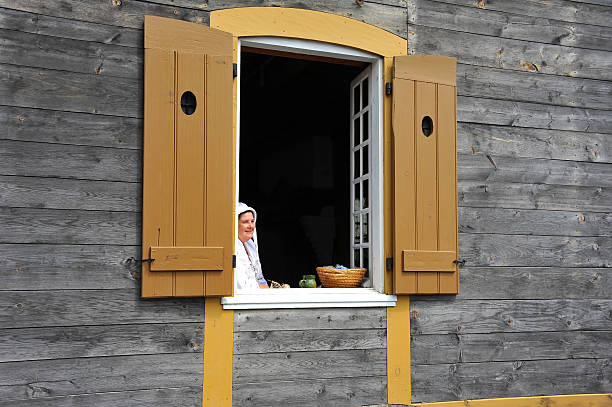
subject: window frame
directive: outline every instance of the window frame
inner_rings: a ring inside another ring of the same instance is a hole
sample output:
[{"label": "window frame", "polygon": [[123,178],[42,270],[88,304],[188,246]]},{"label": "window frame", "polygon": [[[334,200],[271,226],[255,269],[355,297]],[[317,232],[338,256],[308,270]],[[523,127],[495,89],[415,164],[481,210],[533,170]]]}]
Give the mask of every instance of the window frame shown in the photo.
[{"label": "window frame", "polygon": [[[378,55],[345,46],[316,41],[283,37],[258,36],[238,38],[236,49],[237,55],[236,100],[236,161],[236,184],[235,196],[239,197],[240,130],[241,92],[240,86],[241,72],[241,50],[242,46],[359,61],[370,63],[371,79],[369,85],[369,92],[372,103],[370,117],[370,159],[371,179],[370,183],[371,205],[371,253],[370,253],[372,288],[338,289],[323,289],[317,290],[296,288],[271,290],[263,295],[261,291],[235,289],[233,297],[222,297],[221,302],[225,309],[299,308],[395,306],[397,299],[395,295],[384,294],[384,210],[383,201],[384,197],[383,160],[383,71],[384,59]],[[238,224],[234,218],[236,233]],[[351,95],[346,95],[348,103]],[[346,209],[350,211],[350,201]],[[350,148],[347,154],[353,154]]]}]

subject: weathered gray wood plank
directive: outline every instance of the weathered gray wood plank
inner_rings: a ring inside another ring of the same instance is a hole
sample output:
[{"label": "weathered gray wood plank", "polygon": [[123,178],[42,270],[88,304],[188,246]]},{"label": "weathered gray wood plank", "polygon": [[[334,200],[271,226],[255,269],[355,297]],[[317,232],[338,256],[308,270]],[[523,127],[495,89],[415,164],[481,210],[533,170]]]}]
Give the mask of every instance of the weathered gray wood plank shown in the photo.
[{"label": "weathered gray wood plank", "polygon": [[107,211],[132,211],[139,212],[141,208],[141,184],[134,183],[46,178],[10,176],[0,176],[0,206],[63,209],[77,209]]},{"label": "weathered gray wood plank", "polygon": [[313,407],[317,406],[352,407],[386,402],[386,386],[387,380],[386,376],[374,377],[337,378],[332,380],[275,381],[264,383],[255,383],[233,384],[232,404],[237,407],[248,406],[288,406]]},{"label": "weathered gray wood plank", "polygon": [[203,322],[191,323],[138,324],[66,327],[3,329],[0,333],[0,362],[13,362],[31,360],[58,359],[145,354],[169,354],[202,352],[203,344]]},{"label": "weathered gray wood plank", "polygon": [[413,365],[449,363],[488,362],[503,361],[552,359],[556,360],[571,359],[586,359],[605,358],[609,357],[612,346],[612,331],[578,331],[576,332],[548,332],[477,334],[415,335],[411,337],[411,361]]},{"label": "weathered gray wood plank", "polygon": [[386,328],[386,308],[365,308],[347,309],[343,308],[333,309],[314,309],[291,309],[269,310],[238,310],[234,312],[234,332],[253,331],[302,330],[329,329],[375,329]]},{"label": "weathered gray wood plank", "polygon": [[266,383],[280,379],[287,380],[326,379],[372,376],[384,376],[386,372],[386,349],[366,349],[364,350],[318,351],[314,352],[297,352],[235,355],[233,359],[233,382],[239,385],[245,383]]},{"label": "weathered gray wood plank", "polygon": [[145,300],[141,299],[138,290],[130,289],[116,290],[66,290],[42,291],[2,292],[0,296],[0,325],[4,328],[16,328],[64,326],[98,325],[185,322],[203,322],[203,298],[184,298],[153,300],[149,299]]},{"label": "weathered gray wood plank", "polygon": [[474,1],[467,7],[445,3],[441,1],[418,1],[417,11],[410,21],[419,25],[457,31],[462,31],[491,36],[575,47],[612,51],[612,31],[610,27],[597,26],[588,21],[584,24],[557,20],[558,16],[548,13],[540,13],[536,16],[506,13],[492,10],[486,7],[482,8],[474,7]]},{"label": "weathered gray wood plank", "polygon": [[62,38],[37,34],[25,33],[17,31],[0,29],[0,36],[3,40],[0,44],[0,62],[31,67],[43,68],[99,75],[103,77],[109,76],[138,79],[142,77],[143,63],[143,48],[131,48],[108,44]]},{"label": "weathered gray wood plank", "polygon": [[67,5],[63,0],[52,0],[41,2],[37,0],[25,0],[17,2],[10,0],[0,0],[0,7],[74,20],[81,21],[86,21],[103,24],[142,29],[145,14],[189,21],[204,24],[209,22],[209,13],[203,9],[195,10],[163,5],[148,1],[123,0],[115,2],[93,2],[86,0],[76,0]]},{"label": "weathered gray wood plank", "polygon": [[469,266],[507,266],[516,267],[520,266],[535,267],[612,267],[612,259],[610,255],[612,248],[612,237],[574,237],[552,236],[507,235],[493,234],[473,234],[461,233],[459,238],[460,248],[460,256],[466,260]]},{"label": "weathered gray wood plank", "polygon": [[610,134],[612,130],[612,110],[598,110],[577,108],[501,100],[459,96],[457,100],[457,109],[458,121],[509,126],[589,132]]},{"label": "weathered gray wood plank", "polygon": [[458,180],[463,181],[496,182],[535,184],[570,185],[605,187],[612,187],[612,166],[606,163],[571,162],[556,160],[519,158],[480,154],[460,154],[458,156]]},{"label": "weathered gray wood plank", "polygon": [[36,177],[53,177],[113,181],[140,182],[142,178],[142,151],[136,150],[89,146],[76,146],[7,140],[0,140],[0,174]]},{"label": "weathered gray wood plank", "polygon": [[346,350],[381,349],[386,349],[386,329],[366,329],[324,330],[289,331],[239,331],[234,334],[234,355],[253,354],[263,354],[281,352],[328,351]]},{"label": "weathered gray wood plank", "polygon": [[538,209],[576,211],[605,212],[609,211],[612,206],[612,197],[609,188],[532,184],[484,182],[462,181],[458,184],[459,206],[485,207],[495,207],[519,209]]},{"label": "weathered gray wood plank", "polygon": [[0,125],[4,130],[0,135],[0,139],[23,141],[33,141],[49,143],[135,149],[142,150],[142,120],[127,117],[107,116],[96,114],[64,112],[55,110],[35,109],[20,107],[0,106]]},{"label": "weathered gray wood plank", "polygon": [[612,299],[568,300],[564,299],[554,300],[458,300],[451,297],[421,301],[416,296],[411,298],[411,331],[413,335],[428,334],[473,333],[520,332],[530,332],[594,330],[612,331]]},{"label": "weathered gray wood plank", "polygon": [[458,122],[458,152],[463,153],[532,158],[543,158],[574,161],[601,162],[612,163],[612,143],[608,142],[609,135],[604,134],[527,128]]},{"label": "weathered gray wood plank", "polygon": [[[571,268],[495,267],[463,267],[460,272],[460,294],[455,298],[463,299],[609,299],[612,285],[612,268]],[[425,299],[420,295],[419,300]]]},{"label": "weathered gray wood plank", "polygon": [[140,263],[128,259],[141,259],[140,246],[85,245],[8,244],[0,244],[0,256],[3,260],[0,264],[0,273],[3,279],[0,285],[0,291],[27,290],[97,289],[131,289],[135,292],[139,292]]},{"label": "weathered gray wood plank", "polygon": [[411,370],[412,376],[412,402],[426,402],[488,398],[495,398],[549,394],[553,395],[609,392],[609,378],[612,373],[611,359],[579,359],[575,360],[550,360],[503,362],[470,363],[428,365],[413,365]]},{"label": "weathered gray wood plank", "polygon": [[108,77],[92,74],[86,74],[10,65],[0,63],[0,99],[5,105],[110,115],[141,118],[143,114],[143,97],[142,80],[124,78]]},{"label": "weathered gray wood plank", "polygon": [[42,35],[108,44],[112,44],[134,48],[143,46],[143,31],[138,29],[120,27],[103,24],[99,24],[70,19],[54,17],[8,9],[3,9],[0,15],[0,28]]},{"label": "weathered gray wood plank", "polygon": [[6,400],[32,399],[100,392],[137,390],[185,386],[185,385],[196,386],[202,384],[202,353],[183,354],[144,355],[92,358],[68,359],[3,363],[0,375],[0,399]]},{"label": "weathered gray wood plank", "polygon": [[0,243],[11,243],[88,244],[130,245],[135,246],[140,244],[141,219],[139,214],[134,212],[116,212],[38,209],[30,208],[14,208],[0,207],[0,223],[2,227],[2,233],[0,237]]},{"label": "weathered gray wood plank", "polygon": [[531,102],[563,106],[610,110],[610,104],[612,100],[612,83],[607,81],[551,75],[535,75],[530,72],[514,71],[505,69],[459,64],[457,68],[457,90],[459,95],[527,102]]},{"label": "weathered gray wood plank", "polygon": [[119,406],[142,407],[164,406],[201,407],[202,403],[202,386],[195,386],[193,387],[167,388],[148,390],[140,390],[116,392],[99,393],[32,399],[10,401],[6,402],[0,401],[0,406],[5,407],[28,407],[32,406],[57,407],[89,407],[93,406],[100,407],[115,407]]},{"label": "weathered gray wood plank", "polygon": [[408,43],[409,53],[442,55],[456,57],[458,62],[471,65],[484,66],[557,75],[606,80],[612,79],[612,63],[609,51],[576,48],[557,45],[551,45],[455,31],[410,24],[408,28],[410,34]]},{"label": "weathered gray wood plank", "polygon": [[608,213],[575,212],[490,208],[459,207],[459,231],[467,233],[485,233],[508,234],[537,235],[575,236],[612,236],[612,216]]},{"label": "weathered gray wood plank", "polygon": [[542,4],[528,0],[515,0],[511,2],[500,1],[489,1],[479,2],[471,0],[438,0],[443,2],[461,5],[488,10],[492,10],[520,15],[536,17],[552,17],[556,20],[597,25],[607,27],[612,26],[612,8],[588,3],[598,3],[597,0],[594,1],[590,0],[577,5],[578,1],[560,0],[548,0],[546,3],[545,15],[543,16],[543,9]]}]

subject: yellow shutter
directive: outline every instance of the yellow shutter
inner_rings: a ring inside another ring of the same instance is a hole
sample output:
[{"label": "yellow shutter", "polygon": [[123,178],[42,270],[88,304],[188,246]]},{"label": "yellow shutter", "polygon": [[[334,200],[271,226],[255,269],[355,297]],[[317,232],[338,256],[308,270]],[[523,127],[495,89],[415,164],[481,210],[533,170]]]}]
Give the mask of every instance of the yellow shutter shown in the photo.
[{"label": "yellow shutter", "polygon": [[[151,263],[144,262],[142,269],[142,297],[171,297],[232,295],[233,283],[232,259],[234,226],[233,217],[232,56],[232,34],[199,25],[175,20],[145,16],[145,88],[142,257],[154,259]],[[189,102],[187,91],[194,95],[196,103],[182,108],[182,102]]]},{"label": "yellow shutter", "polygon": [[[458,265],[454,261],[458,259],[456,131],[456,59],[447,57],[414,55],[395,57],[393,77],[393,99],[394,201],[394,294],[419,294],[458,293]],[[427,117],[431,119],[430,133],[426,137],[427,129]]]}]

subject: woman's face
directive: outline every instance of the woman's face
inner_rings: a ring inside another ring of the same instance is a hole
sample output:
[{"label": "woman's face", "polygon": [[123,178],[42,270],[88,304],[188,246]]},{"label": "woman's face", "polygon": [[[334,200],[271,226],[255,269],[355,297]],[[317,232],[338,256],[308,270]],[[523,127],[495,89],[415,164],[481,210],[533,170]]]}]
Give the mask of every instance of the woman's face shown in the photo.
[{"label": "woman's face", "polygon": [[238,222],[238,237],[241,242],[245,242],[252,238],[255,230],[255,220],[252,212],[248,211],[240,215]]}]

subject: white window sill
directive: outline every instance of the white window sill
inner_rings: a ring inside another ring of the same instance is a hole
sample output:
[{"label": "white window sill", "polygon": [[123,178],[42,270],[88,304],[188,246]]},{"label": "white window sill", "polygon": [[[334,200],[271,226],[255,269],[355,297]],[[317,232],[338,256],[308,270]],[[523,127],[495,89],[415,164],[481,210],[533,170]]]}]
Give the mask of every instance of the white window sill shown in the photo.
[{"label": "white window sill", "polygon": [[294,308],[319,308],[356,307],[391,307],[396,305],[397,296],[382,294],[371,288],[289,288],[287,289],[271,289],[237,290],[233,297],[224,297],[220,300],[224,309],[271,309]]}]

